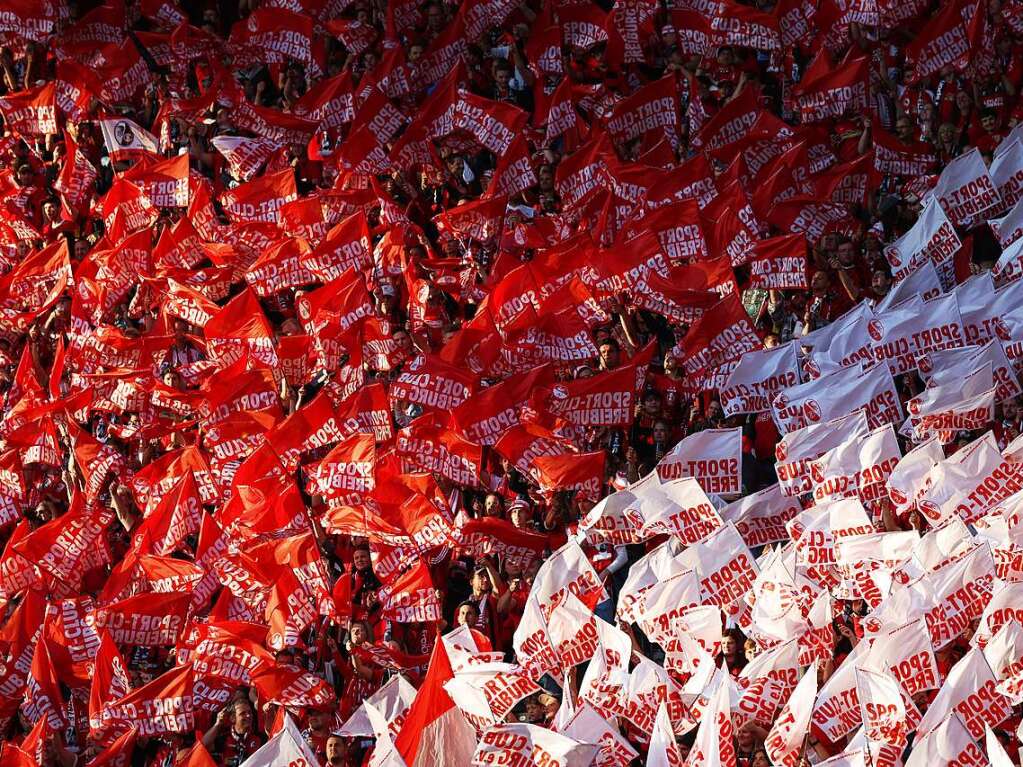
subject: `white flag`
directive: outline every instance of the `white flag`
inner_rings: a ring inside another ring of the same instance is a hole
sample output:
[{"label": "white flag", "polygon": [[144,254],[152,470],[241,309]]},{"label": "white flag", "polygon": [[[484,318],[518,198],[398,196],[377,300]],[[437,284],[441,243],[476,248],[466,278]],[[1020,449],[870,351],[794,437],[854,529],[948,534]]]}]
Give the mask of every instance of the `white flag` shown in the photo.
[{"label": "white flag", "polygon": [[1007,249],[1011,245],[1017,242],[1023,234],[1023,199],[1015,203],[1003,217],[989,220],[988,223],[1003,249]]},{"label": "white flag", "polygon": [[1016,767],[1006,753],[1003,747],[989,725],[986,729],[985,743],[990,767]]},{"label": "white flag", "polygon": [[[496,764],[535,764],[558,765],[562,767],[589,767],[599,747],[588,743],[581,743],[569,737],[538,726],[526,724],[498,724],[486,730],[481,736],[471,764],[485,767]],[[443,761],[436,766],[441,767]]]},{"label": "white flag", "polygon": [[695,741],[685,762],[686,767],[735,767],[736,762],[733,742],[734,730],[731,719],[729,696],[729,684],[725,681],[721,681],[709,702],[700,722]]},{"label": "white flag", "polygon": [[769,349],[752,351],[744,354],[720,391],[720,402],[725,415],[730,417],[736,414],[766,412],[770,411],[770,402],[779,389],[800,383],[798,352],[798,342],[794,341],[787,344]]},{"label": "white flag", "polygon": [[688,477],[696,479],[705,492],[718,495],[738,495],[741,490],[742,429],[738,427],[730,429],[707,429],[685,437],[661,459],[657,466],[657,473],[662,482]]},{"label": "white flag", "polygon": [[811,462],[811,475],[814,485],[813,490],[814,500],[819,503],[825,499],[844,497],[858,497],[865,503],[878,501],[886,495],[885,483],[902,456],[894,430],[889,423],[865,435],[854,436]]},{"label": "white flag", "polygon": [[953,383],[961,380],[974,371],[978,370],[984,363],[991,363],[994,382],[996,389],[996,401],[1001,402],[1019,396],[1023,391],[1013,368],[1007,357],[1001,341],[995,338],[982,345],[970,345],[958,348],[934,352],[927,356],[926,360],[921,360],[920,373],[929,386]]},{"label": "white flag", "polygon": [[593,767],[626,767],[640,755],[625,738],[621,736],[616,727],[612,727],[604,716],[587,703],[583,702],[567,725],[563,733],[569,737],[585,742],[595,742],[600,747],[594,758]]},{"label": "white flag", "polygon": [[317,757],[309,750],[301,733],[288,714],[285,714],[284,726],[281,731],[257,750],[247,759],[242,763],[241,767],[279,767],[283,765],[296,765],[296,767],[314,767],[319,764]]},{"label": "white flag", "polygon": [[917,743],[921,736],[931,734],[937,730],[949,713],[958,712],[964,717],[962,723],[973,738],[978,740],[984,733],[986,725],[997,726],[1012,713],[1012,707],[1007,698],[995,690],[997,680],[982,652],[975,648],[969,651],[950,671],[942,687],[923,716],[917,728]]},{"label": "white flag", "polygon": [[819,379],[785,389],[778,393],[772,403],[772,414],[781,433],[788,433],[812,424],[834,419],[863,408],[870,428],[876,428],[886,423],[902,423],[901,405],[891,372],[886,365],[878,365],[864,372],[854,367],[842,368]]},{"label": "white flag", "polygon": [[983,751],[977,744],[956,712],[950,712],[934,730],[924,737],[916,736],[909,758],[905,761],[905,767],[945,767],[949,765],[959,765],[973,767],[988,767],[988,762]]},{"label": "white flag", "polygon": [[808,731],[817,693],[817,664],[816,659],[805,672],[778,716],[765,741],[764,746],[772,763],[778,767],[795,767],[804,744]]},{"label": "white flag", "polygon": [[776,469],[782,492],[788,496],[797,496],[812,491],[812,482],[809,463],[849,439],[867,434],[870,430],[865,413],[861,410],[823,423],[812,424],[785,434],[775,447]]},{"label": "white flag", "polygon": [[646,763],[646,767],[682,767],[683,762],[668,715],[666,707],[662,704],[658,709],[653,730],[650,736],[650,741]]},{"label": "white flag", "polygon": [[880,314],[905,301],[919,295],[925,300],[937,297],[943,292],[940,277],[932,261],[926,261],[890,288],[887,295],[875,305],[875,312]]},{"label": "white flag", "polygon": [[786,523],[802,510],[799,499],[784,495],[780,483],[775,483],[766,488],[745,496],[727,505],[718,512],[723,521],[733,523],[747,545],[752,548],[787,540]]},{"label": "white flag", "polygon": [[894,376],[917,369],[919,358],[933,351],[966,345],[965,332],[956,293],[948,293],[925,302],[922,297],[917,296],[901,303],[879,315],[871,330],[876,343],[876,355],[878,362],[886,363]]},{"label": "white flag", "polygon": [[108,154],[112,160],[128,159],[140,152],[144,151],[160,155],[159,144],[156,138],[133,121],[125,118],[99,120],[102,133]]},{"label": "white flag", "polygon": [[1006,211],[1016,204],[1023,196],[1023,144],[1019,140],[1015,140],[995,157],[990,168],[990,176],[1001,199],[1001,203],[998,207],[997,211]]},{"label": "white flag", "polygon": [[961,242],[952,223],[946,215],[937,199],[929,196],[915,223],[902,237],[884,249],[884,254],[892,268],[893,277],[901,279],[927,261],[937,264],[954,255],[961,248]]},{"label": "white flag", "polygon": [[346,737],[380,737],[380,733],[374,731],[373,723],[366,709],[371,707],[382,716],[389,729],[393,729],[392,736],[396,735],[404,716],[416,696],[416,689],[402,675],[398,674],[370,696],[360,706],[342,726],[338,733]]},{"label": "white flag", "polygon": [[945,166],[932,193],[939,202],[951,222],[957,226],[969,228],[978,220],[984,212],[999,205],[1001,200],[979,150],[975,148],[954,159]]},{"label": "white flag", "polygon": [[898,682],[888,674],[861,669],[855,671],[857,691],[865,735],[869,741],[886,744],[901,750],[907,742],[908,732],[906,709]]}]

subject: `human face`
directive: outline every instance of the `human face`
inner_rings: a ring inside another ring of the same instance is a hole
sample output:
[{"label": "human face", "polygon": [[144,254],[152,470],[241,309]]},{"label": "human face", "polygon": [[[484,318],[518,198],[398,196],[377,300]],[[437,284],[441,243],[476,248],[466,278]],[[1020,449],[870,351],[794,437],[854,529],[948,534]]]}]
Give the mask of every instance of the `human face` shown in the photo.
[{"label": "human face", "polygon": [[444,25],[444,21],[443,12],[439,5],[431,5],[427,10],[427,21],[429,26],[432,31],[440,31]]},{"label": "human face", "polygon": [[351,641],[353,645],[360,645],[369,640],[369,638],[363,624],[361,622],[353,624],[350,630]]},{"label": "human face", "polygon": [[489,576],[484,570],[479,570],[474,573],[472,580],[472,586],[474,594],[481,595],[490,591],[491,589],[491,584]]},{"label": "human face", "polygon": [[611,368],[617,366],[619,358],[618,349],[613,345],[609,343],[603,343],[599,348],[600,359],[602,364],[605,368]]},{"label": "human face", "polygon": [[328,763],[332,765],[343,765],[346,754],[346,750],[344,741],[340,736],[332,735],[326,740],[325,752]]},{"label": "human face", "polygon": [[370,568],[371,562],[368,552],[363,549],[357,549],[353,555],[353,563],[356,569],[362,571],[368,570]]},{"label": "human face", "polygon": [[811,280],[811,289],[815,295],[823,295],[827,290],[829,286],[829,281],[826,272],[817,272]]},{"label": "human face", "polygon": [[233,713],[234,717],[233,726],[235,731],[239,733],[247,733],[251,731],[253,720],[251,706],[245,702],[239,701],[234,704]]},{"label": "human face", "polygon": [[456,620],[457,625],[462,626],[467,626],[471,627],[476,625],[478,621],[478,613],[469,605],[461,605],[458,609]]},{"label": "human face", "polygon": [[993,133],[997,126],[997,122],[994,116],[990,115],[986,115],[981,119],[981,123],[984,130],[989,133]]},{"label": "human face", "polygon": [[667,426],[663,423],[658,423],[654,425],[653,434],[655,441],[663,444],[668,441],[669,434]]},{"label": "human face", "polygon": [[501,502],[499,497],[494,494],[488,494],[485,499],[484,504],[484,512],[485,516],[496,516],[500,515],[501,509]]},{"label": "human face", "polygon": [[523,528],[527,526],[530,516],[530,511],[528,507],[518,506],[511,511],[511,521],[513,525],[518,528]]},{"label": "human face", "polygon": [[741,750],[745,751],[749,751],[752,747],[754,743],[754,739],[752,734],[748,729],[742,728],[744,729],[739,729],[736,735],[738,745]]},{"label": "human face", "polygon": [[910,141],[913,137],[913,125],[911,121],[908,117],[902,117],[897,120],[896,125],[896,133],[899,139],[905,142]]},{"label": "human face", "polygon": [[844,242],[838,247],[837,256],[840,263],[844,266],[850,266],[854,263],[856,254],[855,245],[851,242]]},{"label": "human face", "polygon": [[876,296],[881,297],[885,296],[889,292],[890,286],[890,279],[886,273],[882,271],[878,271],[873,274],[871,284],[872,290]]},{"label": "human face", "polygon": [[309,714],[309,725],[311,730],[316,731],[320,731],[324,729],[328,726],[329,720],[326,712],[318,709],[312,709]]}]

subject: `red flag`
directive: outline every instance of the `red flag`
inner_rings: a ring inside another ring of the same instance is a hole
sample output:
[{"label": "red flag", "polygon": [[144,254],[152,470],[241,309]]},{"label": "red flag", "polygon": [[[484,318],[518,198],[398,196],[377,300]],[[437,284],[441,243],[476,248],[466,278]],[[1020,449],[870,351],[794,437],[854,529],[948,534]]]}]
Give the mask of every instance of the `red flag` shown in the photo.
[{"label": "red flag", "polygon": [[733,366],[745,352],[761,348],[761,340],[737,295],[733,293],[706,311],[698,323],[692,326],[681,342],[683,368],[704,388],[722,388]]},{"label": "red flag", "polygon": [[48,730],[61,731],[66,725],[65,705],[50,654],[49,643],[45,637],[41,637],[36,644],[31,666],[26,682],[26,688],[21,704],[21,711],[32,724],[45,719]]},{"label": "red flag", "polygon": [[8,94],[0,98],[0,111],[3,115],[7,129],[16,135],[28,137],[45,134],[57,134],[57,128],[55,94],[55,85],[52,81],[28,90]]},{"label": "red flag", "polygon": [[95,616],[96,628],[105,628],[117,644],[152,646],[174,644],[184,627],[186,614],[191,598],[191,593],[143,593],[97,608]]},{"label": "red flag", "polygon": [[770,238],[756,243],[750,261],[750,287],[780,290],[796,289],[807,290],[809,286],[808,281],[808,248],[805,236],[801,234],[793,234]]},{"label": "red flag", "polygon": [[460,405],[475,393],[479,386],[479,380],[477,376],[462,367],[451,365],[431,355],[417,357],[403,367],[397,378],[391,383],[388,393],[389,399],[393,402],[401,401],[421,405],[425,411],[439,410],[448,411]]},{"label": "red flag", "polygon": [[206,323],[204,334],[213,357],[220,359],[220,363],[225,366],[236,360],[247,349],[255,357],[266,364],[273,366],[277,363],[274,347],[274,330],[265,316],[254,291],[247,288],[230,300],[213,318]]},{"label": "red flag", "polygon": [[882,128],[879,122],[875,120],[871,133],[874,145],[874,167],[879,173],[906,176],[919,176],[932,173],[937,165],[937,161],[932,145],[921,141],[915,141],[911,144],[905,144]]},{"label": "red flag", "polygon": [[603,494],[605,476],[604,471],[606,454],[603,450],[579,455],[538,456],[532,460],[533,469],[531,473],[544,495],[549,496],[558,491],[571,490],[577,491],[578,497],[595,501],[599,500]]},{"label": "red flag", "polygon": [[315,467],[311,473],[310,490],[322,496],[328,501],[354,499],[354,503],[371,493],[376,486],[375,480],[376,454],[375,437],[371,434],[357,434],[341,442],[330,451]]},{"label": "red flag", "polygon": [[161,208],[174,207],[187,208],[189,203],[189,154],[181,154],[170,158],[154,161],[145,155],[133,167],[123,174],[122,178],[138,186],[154,207]]},{"label": "red flag", "polygon": [[104,748],[99,754],[85,764],[85,767],[130,767],[138,738],[138,729],[132,728],[120,736],[109,745]]},{"label": "red flag", "polygon": [[252,675],[252,683],[258,692],[262,700],[284,706],[302,708],[320,708],[335,703],[335,695],[330,685],[313,675],[294,666],[276,666],[267,670]]},{"label": "red flag", "polygon": [[973,59],[981,51],[985,20],[984,5],[974,0],[953,0],[943,6],[905,47],[904,53],[910,68],[906,80],[910,85],[927,78],[949,65],[960,71],[967,68]]},{"label": "red flag", "polygon": [[129,693],[131,688],[126,665],[117,647],[108,632],[100,630],[100,644],[94,660],[94,669],[90,688],[89,709],[90,730],[97,732],[102,729],[102,710],[106,704],[123,697]]},{"label": "red flag", "polygon": [[420,417],[398,433],[396,448],[397,454],[410,464],[421,470],[445,477],[455,483],[475,487],[479,486],[483,461],[482,448],[459,435],[442,424],[439,415],[431,413]]},{"label": "red flag", "polygon": [[607,130],[616,144],[621,145],[650,132],[656,130],[666,136],[673,145],[677,144],[680,119],[676,79],[672,73],[640,88],[628,97],[617,103],[607,123]]},{"label": "red flag", "polygon": [[379,592],[379,597],[382,607],[382,617],[400,623],[432,622],[442,620],[441,605],[428,567],[424,559],[418,559],[413,567],[382,587]]},{"label": "red flag", "polygon": [[277,223],[279,216],[279,209],[285,204],[297,199],[294,171],[288,168],[276,173],[265,174],[224,193],[221,198],[221,202],[229,216],[236,221]]},{"label": "red flag", "polygon": [[174,668],[125,696],[105,705],[101,713],[102,727],[109,732],[119,734],[135,727],[140,736],[152,737],[168,733],[185,734],[195,729],[193,698],[193,672],[190,665]]},{"label": "red flag", "polygon": [[60,192],[68,209],[72,211],[79,210],[91,198],[94,185],[98,174],[96,170],[69,134],[65,130],[64,135],[65,159],[60,173],[54,183],[54,189]]},{"label": "red flag", "polygon": [[827,49],[821,49],[814,61],[809,65],[804,76],[793,89],[802,122],[807,123],[841,117],[851,110],[856,114],[867,109],[869,74],[869,59],[865,55],[853,58],[848,54],[842,62],[832,67],[829,62]]}]

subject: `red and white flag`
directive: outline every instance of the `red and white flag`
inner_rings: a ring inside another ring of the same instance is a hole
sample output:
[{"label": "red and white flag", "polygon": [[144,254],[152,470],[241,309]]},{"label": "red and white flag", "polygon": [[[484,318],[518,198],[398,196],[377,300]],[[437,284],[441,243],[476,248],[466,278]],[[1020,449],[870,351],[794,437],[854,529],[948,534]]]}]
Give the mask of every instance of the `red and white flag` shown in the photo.
[{"label": "red and white flag", "polygon": [[656,468],[658,476],[662,482],[689,477],[696,479],[707,493],[722,495],[739,495],[742,485],[742,429],[737,427],[732,429],[707,429],[684,438],[661,459]]},{"label": "red and white flag", "polygon": [[437,641],[434,647],[427,672],[411,705],[406,713],[404,722],[393,744],[406,767],[430,767],[444,763],[470,764],[477,745],[476,733],[444,689],[444,684],[454,679],[448,652],[443,642]]}]

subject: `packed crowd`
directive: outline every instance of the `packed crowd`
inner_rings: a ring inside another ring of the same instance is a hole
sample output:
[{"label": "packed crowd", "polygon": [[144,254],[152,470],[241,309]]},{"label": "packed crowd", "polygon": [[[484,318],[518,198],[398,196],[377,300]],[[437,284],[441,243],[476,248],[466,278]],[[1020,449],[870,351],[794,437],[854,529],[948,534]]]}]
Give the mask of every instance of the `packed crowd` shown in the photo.
[{"label": "packed crowd", "polygon": [[0,1],[0,680],[0,767],[134,765],[461,765],[721,767],[1018,765],[1023,689],[1023,440],[1023,2],[1016,0],[243,0]]}]

